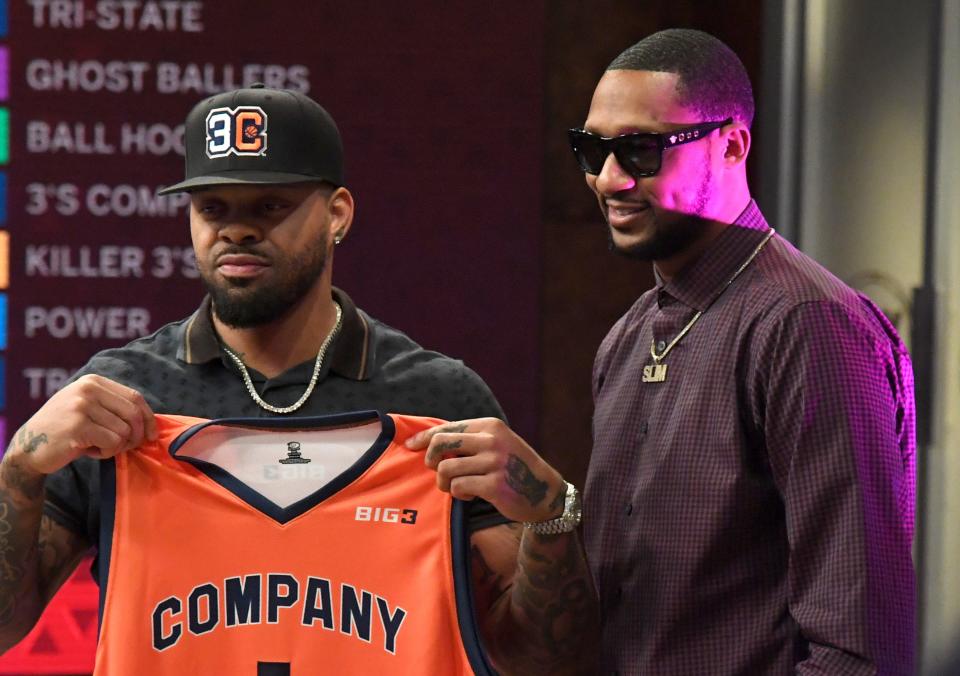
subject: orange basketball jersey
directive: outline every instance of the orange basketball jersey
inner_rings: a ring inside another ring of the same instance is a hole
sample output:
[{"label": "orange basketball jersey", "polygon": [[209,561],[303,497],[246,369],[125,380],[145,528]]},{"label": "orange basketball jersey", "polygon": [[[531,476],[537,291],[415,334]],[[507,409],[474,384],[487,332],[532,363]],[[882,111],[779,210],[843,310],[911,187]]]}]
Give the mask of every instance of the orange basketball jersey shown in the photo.
[{"label": "orange basketball jersey", "polygon": [[157,416],[160,439],[101,463],[102,511],[100,554],[101,625],[94,674],[114,676],[146,675],[313,676],[319,674],[493,674],[482,652],[472,611],[464,505],[436,488],[434,473],[425,467],[422,453],[408,450],[401,442],[440,420],[368,412],[323,417],[204,420],[179,416]]}]

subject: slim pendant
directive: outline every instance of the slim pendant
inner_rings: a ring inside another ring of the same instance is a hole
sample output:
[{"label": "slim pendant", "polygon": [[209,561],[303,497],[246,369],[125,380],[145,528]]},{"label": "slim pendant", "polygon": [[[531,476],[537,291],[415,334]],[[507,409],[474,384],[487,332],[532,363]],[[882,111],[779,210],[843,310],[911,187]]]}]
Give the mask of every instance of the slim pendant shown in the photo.
[{"label": "slim pendant", "polygon": [[642,382],[647,383],[657,383],[666,381],[667,369],[667,364],[655,364],[653,365],[644,366],[643,371]]}]

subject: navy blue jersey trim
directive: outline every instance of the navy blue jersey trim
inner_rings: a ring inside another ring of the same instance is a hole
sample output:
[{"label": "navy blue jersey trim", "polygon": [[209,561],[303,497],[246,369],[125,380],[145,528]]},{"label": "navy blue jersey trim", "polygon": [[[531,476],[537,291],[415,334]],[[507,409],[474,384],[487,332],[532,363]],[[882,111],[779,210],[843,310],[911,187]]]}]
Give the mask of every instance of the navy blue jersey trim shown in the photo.
[{"label": "navy blue jersey trim", "polygon": [[94,576],[99,585],[98,635],[102,622],[105,608],[107,585],[111,560],[113,535],[116,512],[116,470],[115,459],[111,459],[99,461],[101,511],[98,550],[94,565]]},{"label": "navy blue jersey trim", "polygon": [[451,513],[451,536],[454,583],[458,620],[461,638],[471,667],[477,676],[497,676],[489,663],[482,645],[475,613],[470,560],[470,535],[467,525],[467,516],[466,503],[454,498]]},{"label": "navy blue jersey trim", "polygon": [[[191,464],[221,486],[251,506],[279,523],[284,524],[308,511],[352,483],[380,458],[395,437],[395,426],[392,418],[376,411],[360,411],[343,414],[294,418],[227,418],[212,420],[193,426],[179,435],[169,447],[170,455],[176,460]],[[220,467],[199,459],[175,454],[197,433],[208,426],[228,426],[255,429],[283,429],[316,430],[366,422],[380,420],[381,432],[372,446],[352,465],[317,491],[285,508],[277,505]]]}]

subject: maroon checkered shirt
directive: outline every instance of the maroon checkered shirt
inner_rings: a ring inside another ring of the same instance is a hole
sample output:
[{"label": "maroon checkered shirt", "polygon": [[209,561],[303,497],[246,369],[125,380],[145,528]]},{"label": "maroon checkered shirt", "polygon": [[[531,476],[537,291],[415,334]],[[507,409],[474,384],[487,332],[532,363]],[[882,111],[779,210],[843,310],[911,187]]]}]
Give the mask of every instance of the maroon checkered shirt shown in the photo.
[{"label": "maroon checkered shirt", "polygon": [[[877,308],[777,235],[724,293],[726,282],[763,239],[769,227],[753,202],[733,225],[724,231],[701,258],[671,280],[643,294],[607,335],[597,355],[594,372],[594,446],[585,491],[584,539],[602,603],[604,673],[657,675],[908,674],[914,670],[915,580],[911,559],[915,488],[914,402],[911,364],[902,340]],[[663,361],[669,366],[665,382],[642,382],[643,366],[652,364],[651,340],[662,350],[698,311],[710,307]]]}]

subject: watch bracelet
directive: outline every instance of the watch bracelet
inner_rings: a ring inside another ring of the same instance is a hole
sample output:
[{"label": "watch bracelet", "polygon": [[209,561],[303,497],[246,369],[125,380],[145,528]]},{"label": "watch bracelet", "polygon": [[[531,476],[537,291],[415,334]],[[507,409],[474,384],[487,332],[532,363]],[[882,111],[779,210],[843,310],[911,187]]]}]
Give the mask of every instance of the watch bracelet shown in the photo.
[{"label": "watch bracelet", "polygon": [[540,535],[554,535],[572,532],[578,527],[582,517],[582,508],[576,508],[574,512],[570,510],[577,502],[578,492],[574,485],[565,481],[566,490],[564,500],[564,510],[561,516],[549,520],[536,522],[523,522],[524,528]]}]

